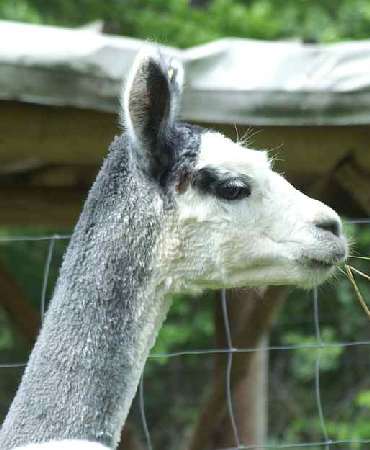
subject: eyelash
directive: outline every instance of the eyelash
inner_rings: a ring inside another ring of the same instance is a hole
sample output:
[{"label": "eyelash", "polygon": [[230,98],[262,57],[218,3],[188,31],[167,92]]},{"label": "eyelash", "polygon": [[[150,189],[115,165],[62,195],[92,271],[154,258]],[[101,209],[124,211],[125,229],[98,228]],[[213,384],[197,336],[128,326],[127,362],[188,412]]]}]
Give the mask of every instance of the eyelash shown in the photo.
[{"label": "eyelash", "polygon": [[247,176],[236,176],[227,178],[221,173],[214,169],[202,169],[192,175],[192,184],[198,189],[200,193],[212,195],[222,200],[229,201],[239,200],[251,196],[251,185]]},{"label": "eyelash", "polygon": [[217,184],[215,188],[215,193],[217,197],[221,199],[230,201],[239,200],[249,197],[251,194],[251,189],[250,185],[246,183],[239,180],[228,180]]}]

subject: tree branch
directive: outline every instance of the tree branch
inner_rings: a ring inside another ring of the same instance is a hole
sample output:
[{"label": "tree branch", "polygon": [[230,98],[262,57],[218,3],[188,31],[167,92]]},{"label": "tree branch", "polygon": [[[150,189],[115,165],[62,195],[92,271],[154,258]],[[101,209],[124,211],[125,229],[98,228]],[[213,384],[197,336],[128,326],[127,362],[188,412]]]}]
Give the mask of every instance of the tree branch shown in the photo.
[{"label": "tree branch", "polygon": [[[233,346],[237,348],[257,348],[270,329],[280,307],[286,297],[287,288],[268,288],[263,296],[255,290],[231,290],[228,294],[229,299],[228,308],[231,327]],[[212,391],[208,400],[204,405],[190,443],[189,450],[204,450],[234,446],[235,442],[228,414],[225,398],[225,367],[227,354],[217,355]],[[255,401],[255,386],[253,382],[259,366],[258,360],[261,356],[260,352],[233,353],[233,362],[231,378],[231,388],[236,424],[243,444],[255,443],[250,441],[256,439],[256,417],[247,416],[252,412],[257,410],[249,403]],[[223,325],[222,312],[217,308],[216,314],[217,346],[226,347]]]}]

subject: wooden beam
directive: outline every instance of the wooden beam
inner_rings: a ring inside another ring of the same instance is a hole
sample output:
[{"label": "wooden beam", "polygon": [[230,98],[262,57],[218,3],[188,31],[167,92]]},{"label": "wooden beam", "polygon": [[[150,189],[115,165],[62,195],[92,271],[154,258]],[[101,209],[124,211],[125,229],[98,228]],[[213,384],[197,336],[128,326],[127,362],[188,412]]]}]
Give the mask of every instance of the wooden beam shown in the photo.
[{"label": "wooden beam", "polygon": [[[0,123],[0,166],[28,161],[58,164],[92,164],[99,165],[113,137],[120,132],[117,115],[83,109],[35,105],[3,100],[0,104],[0,112],[2,119]],[[277,157],[277,166],[288,173],[308,174],[315,175],[324,174],[334,169],[340,160],[353,153],[361,166],[370,168],[370,153],[367,146],[370,141],[370,126],[336,127],[310,127],[269,127],[257,128],[250,133],[250,145],[257,148],[272,149]],[[234,125],[212,125],[234,139],[248,132],[248,127],[238,127],[238,134]],[[211,124],[205,124],[208,128]]]},{"label": "wooden beam", "polygon": [[86,190],[77,188],[61,188],[57,187],[51,188],[34,187],[2,186],[0,190],[0,226],[16,226],[31,227],[40,226],[60,229],[67,228],[72,228],[79,216],[86,194]]},{"label": "wooden beam", "polygon": [[303,180],[308,176],[312,178],[326,175],[334,170],[340,162],[352,155],[354,156],[359,167],[366,168],[370,171],[370,153],[369,149],[370,135],[370,126],[353,126],[349,127],[327,126],[315,127],[311,126],[303,127],[264,127],[251,129],[247,127],[226,125],[220,127],[221,131],[234,139],[249,135],[249,147],[254,148],[271,150],[271,155],[276,157],[275,166],[289,177],[294,176]]},{"label": "wooden beam", "polygon": [[0,167],[25,161],[56,164],[100,164],[102,159],[106,155],[108,147],[115,134],[119,134],[118,117],[112,114],[83,109],[49,106],[44,106],[7,101],[0,101],[0,108],[0,162]]},{"label": "wooden beam", "polygon": [[353,161],[347,161],[338,168],[335,176],[337,181],[346,191],[350,193],[356,202],[363,208],[366,213],[370,215],[370,169],[367,173],[362,169]]},{"label": "wooden beam", "polygon": [[[118,117],[114,114],[74,108],[36,105],[2,100],[0,104],[0,183],[0,225],[70,227],[75,223],[87,191],[114,135],[119,133]],[[370,172],[370,152],[367,147],[370,140],[370,126],[349,127],[266,127],[250,132],[250,146],[260,149],[272,149],[272,155],[277,158],[275,165],[293,184],[304,190],[322,178],[328,179],[347,158],[352,158],[358,168],[366,173]],[[367,209],[367,201],[357,182],[351,188],[346,181],[340,185],[346,184],[346,192],[350,189],[357,203]],[[216,125],[218,129],[235,139],[247,132],[248,127],[238,127],[238,134],[232,125]],[[330,184],[330,198],[335,198],[335,208],[346,202],[340,200],[344,189],[335,192]]]}]

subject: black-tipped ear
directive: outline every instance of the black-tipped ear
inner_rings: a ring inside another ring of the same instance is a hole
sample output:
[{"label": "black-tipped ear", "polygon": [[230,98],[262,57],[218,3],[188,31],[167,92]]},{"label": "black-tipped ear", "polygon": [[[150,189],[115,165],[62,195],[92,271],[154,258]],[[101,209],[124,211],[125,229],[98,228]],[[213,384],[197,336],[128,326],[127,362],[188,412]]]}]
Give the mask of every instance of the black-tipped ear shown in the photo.
[{"label": "black-tipped ear", "polygon": [[177,113],[183,75],[181,64],[177,61],[165,57],[158,50],[152,51],[147,50],[138,54],[126,83],[123,95],[123,124],[129,135],[140,160],[144,167],[149,170],[151,174],[157,178],[167,170],[173,155],[169,155],[169,147],[165,144],[171,134]]}]

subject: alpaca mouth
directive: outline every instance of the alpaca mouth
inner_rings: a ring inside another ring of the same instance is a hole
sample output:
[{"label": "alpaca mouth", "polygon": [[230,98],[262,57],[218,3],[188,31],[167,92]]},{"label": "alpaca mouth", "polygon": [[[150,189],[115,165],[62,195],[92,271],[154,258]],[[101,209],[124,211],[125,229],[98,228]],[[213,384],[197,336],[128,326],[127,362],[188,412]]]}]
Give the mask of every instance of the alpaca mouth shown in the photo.
[{"label": "alpaca mouth", "polygon": [[311,269],[324,270],[328,270],[342,263],[346,260],[347,254],[346,250],[344,248],[343,251],[337,252],[328,257],[306,256],[302,259],[303,264],[307,267]]},{"label": "alpaca mouth", "polygon": [[315,251],[304,253],[306,254],[301,255],[301,263],[307,268],[313,270],[318,270],[327,271],[345,262],[347,258],[348,254],[348,248],[346,240],[344,239],[337,239],[330,243],[330,247],[326,245],[322,245],[314,250]]},{"label": "alpaca mouth", "polygon": [[332,269],[334,266],[338,264],[338,262],[330,262],[319,259],[313,258],[308,258],[304,260],[304,264],[311,269],[328,270]]}]

